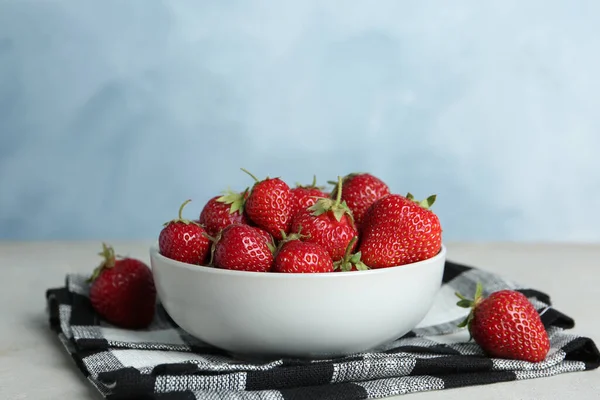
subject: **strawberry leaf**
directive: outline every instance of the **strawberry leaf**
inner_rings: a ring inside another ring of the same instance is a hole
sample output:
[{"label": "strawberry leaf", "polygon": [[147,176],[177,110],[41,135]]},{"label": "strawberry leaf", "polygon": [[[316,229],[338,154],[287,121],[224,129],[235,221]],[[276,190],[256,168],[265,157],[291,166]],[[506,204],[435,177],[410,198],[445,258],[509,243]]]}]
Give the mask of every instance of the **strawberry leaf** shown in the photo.
[{"label": "strawberry leaf", "polygon": [[472,301],[468,300],[464,299],[466,300],[461,300],[457,302],[457,306],[464,308],[471,308],[472,304],[473,304]]},{"label": "strawberry leaf", "polygon": [[409,191],[405,197],[409,200],[415,202],[425,209],[429,209],[434,203],[436,199],[437,195],[432,195],[421,201],[415,200],[414,196],[413,196]]},{"label": "strawberry leaf", "polygon": [[345,213],[349,217],[351,224],[354,224],[354,220],[352,212],[345,201],[341,201],[342,178],[338,176],[338,184],[337,189],[338,189],[335,200],[331,198],[319,198],[316,203],[309,207],[308,210],[313,211],[313,216],[318,216],[330,211],[332,212],[335,219],[340,222]]},{"label": "strawberry leaf", "polygon": [[463,328],[467,326],[469,321],[469,318],[465,318],[461,323],[456,326],[459,328]]},{"label": "strawberry leaf", "polygon": [[467,298],[457,292],[454,294],[460,299],[457,303],[457,306],[464,308],[470,308],[469,315],[461,322],[456,326],[460,328],[468,327],[470,336],[469,340],[473,339],[472,338],[471,329],[471,324],[474,317],[475,310],[480,302],[483,300],[483,287],[479,281],[476,286],[474,298],[473,300]]},{"label": "strawberry leaf", "polygon": [[230,204],[231,206],[228,213],[232,214],[236,212],[243,213],[244,201],[244,195],[248,189],[246,189],[241,193],[233,191],[229,189],[224,191],[222,196],[218,197],[216,201],[227,204]]},{"label": "strawberry leaf", "polygon": [[478,282],[476,286],[476,289],[474,298],[474,302],[477,302],[481,300],[482,295],[483,291],[483,288],[480,282]]},{"label": "strawberry leaf", "polygon": [[357,261],[359,262],[354,263],[354,267],[355,266],[357,270],[361,271],[362,270],[369,270],[370,268],[365,264],[361,261]]},{"label": "strawberry leaf", "polygon": [[104,270],[104,269],[113,268],[116,262],[116,258],[115,253],[113,247],[106,244],[107,243],[102,243],[102,252],[98,253],[99,256],[103,257],[103,261],[101,262],[99,266],[94,269],[92,275],[88,278],[87,282],[92,282],[98,278]]},{"label": "strawberry leaf", "polygon": [[370,268],[365,264],[361,260],[361,251],[351,254],[351,251],[358,239],[355,235],[346,248],[345,253],[342,259],[338,261],[334,262],[334,269],[339,269],[343,271],[351,271],[354,266],[358,270],[369,270]]},{"label": "strawberry leaf", "polygon": [[326,198],[320,198],[317,202],[308,208],[308,210],[313,211],[313,216],[318,216],[323,214],[327,212],[332,208],[334,203],[333,200]]},{"label": "strawberry leaf", "polygon": [[346,210],[340,207],[341,208],[335,208],[333,211],[334,216],[339,223],[346,212]]},{"label": "strawberry leaf", "polygon": [[436,195],[431,195],[426,199],[422,201],[419,202],[419,206],[420,205],[423,207],[428,209],[429,208],[432,206],[436,199]]},{"label": "strawberry leaf", "polygon": [[470,300],[468,299],[458,292],[454,292],[456,293],[454,294],[462,300]]}]

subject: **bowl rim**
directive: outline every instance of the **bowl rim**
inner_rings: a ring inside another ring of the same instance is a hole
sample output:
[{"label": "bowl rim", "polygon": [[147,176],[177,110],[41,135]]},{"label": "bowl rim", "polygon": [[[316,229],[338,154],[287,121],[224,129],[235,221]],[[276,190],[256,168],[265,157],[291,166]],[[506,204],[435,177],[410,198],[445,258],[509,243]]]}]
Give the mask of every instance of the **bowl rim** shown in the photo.
[{"label": "bowl rim", "polygon": [[150,257],[172,265],[174,267],[192,271],[215,274],[226,276],[232,276],[252,278],[269,279],[339,279],[345,277],[385,274],[400,269],[404,270],[421,268],[425,264],[433,264],[441,259],[445,259],[447,248],[442,243],[440,250],[434,257],[413,263],[403,265],[383,268],[355,271],[346,273],[342,272],[336,273],[285,273],[265,272],[243,271],[223,269],[207,266],[190,264],[171,259],[164,256],[159,252],[158,242],[155,242],[150,248]]}]

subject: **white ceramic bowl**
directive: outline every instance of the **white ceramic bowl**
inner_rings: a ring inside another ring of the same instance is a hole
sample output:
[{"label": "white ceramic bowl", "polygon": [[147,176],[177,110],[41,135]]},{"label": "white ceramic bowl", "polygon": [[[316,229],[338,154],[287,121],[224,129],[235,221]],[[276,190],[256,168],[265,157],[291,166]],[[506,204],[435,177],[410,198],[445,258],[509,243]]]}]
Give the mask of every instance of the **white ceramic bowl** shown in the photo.
[{"label": "white ceramic bowl", "polygon": [[157,247],[153,246],[150,251],[152,269],[159,297],[168,313],[181,328],[204,342],[239,355],[268,357],[277,356],[317,358],[350,354],[366,351],[396,339],[413,329],[424,317],[432,305],[435,296],[441,285],[446,252],[445,246],[434,258],[408,265],[375,270],[316,274],[299,274],[240,272],[187,264],[169,259],[159,254]]}]

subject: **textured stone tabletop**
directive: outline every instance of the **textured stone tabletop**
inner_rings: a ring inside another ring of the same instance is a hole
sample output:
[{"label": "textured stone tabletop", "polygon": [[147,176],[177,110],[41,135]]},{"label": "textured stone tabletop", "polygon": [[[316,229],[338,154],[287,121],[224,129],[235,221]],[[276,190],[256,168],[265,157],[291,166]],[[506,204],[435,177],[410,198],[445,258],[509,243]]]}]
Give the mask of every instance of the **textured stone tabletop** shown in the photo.
[{"label": "textured stone tabletop", "polygon": [[[81,375],[48,327],[44,294],[47,288],[62,285],[66,274],[75,271],[89,273],[98,263],[99,242],[42,242],[38,243],[0,242],[0,299],[2,303],[0,330],[0,400],[101,399],[96,391]],[[448,243],[448,259],[472,265],[501,274],[550,294],[556,308],[575,319],[577,327],[572,331],[600,343],[600,322],[597,313],[600,278],[600,245],[526,244],[492,243],[484,244]],[[438,399],[450,400],[469,398],[494,399],[600,399],[600,369],[539,379],[407,395],[402,398],[419,400]],[[148,249],[150,242],[111,242],[118,253],[133,256],[149,262]]]}]

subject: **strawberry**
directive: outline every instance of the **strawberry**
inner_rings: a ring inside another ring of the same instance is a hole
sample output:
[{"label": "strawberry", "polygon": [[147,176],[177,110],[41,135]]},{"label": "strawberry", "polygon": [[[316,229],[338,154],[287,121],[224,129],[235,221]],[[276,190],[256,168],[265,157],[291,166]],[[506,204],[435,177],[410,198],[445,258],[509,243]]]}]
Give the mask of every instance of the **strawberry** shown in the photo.
[{"label": "strawberry", "polygon": [[266,243],[271,244],[269,245],[274,246],[274,242],[273,238],[269,233],[262,229],[257,227],[252,227],[257,233],[265,239]]},{"label": "strawberry", "polygon": [[[343,184],[342,188],[343,192],[342,199],[346,202],[352,213],[356,224],[361,225],[363,221],[363,217],[368,208],[377,200],[386,195],[390,194],[390,189],[382,180],[368,173],[352,173],[347,175],[343,179]],[[331,194],[333,199],[336,195],[336,188]],[[336,182],[328,182],[334,184]]]},{"label": "strawberry", "polygon": [[350,242],[347,247],[344,255],[342,259],[335,262],[334,265],[334,269],[337,271],[344,271],[342,272],[352,271],[367,270],[370,268],[361,261],[361,253],[359,252],[352,254],[352,249],[354,249],[358,238],[356,235]]},{"label": "strawberry", "polygon": [[214,197],[209,200],[202,209],[199,219],[200,224],[204,226],[208,234],[212,236],[217,236],[219,232],[227,226],[236,223],[247,223],[247,219],[243,211],[244,200],[247,195],[247,190],[241,193],[228,190],[223,195]]},{"label": "strawberry", "polygon": [[206,235],[205,229],[197,222],[183,219],[182,214],[183,208],[192,200],[187,200],[180,206],[179,211],[178,218],[164,224],[159,236],[159,250],[162,255],[168,258],[186,263],[195,264],[205,264],[210,247],[210,242]]},{"label": "strawberry", "polygon": [[341,191],[342,179],[339,176],[337,196],[335,200],[328,198],[319,199],[315,204],[307,208],[301,210],[293,217],[291,230],[304,236],[303,241],[319,244],[327,250],[334,261],[340,260],[343,256],[350,242],[357,234],[357,230],[354,224],[352,214],[345,202],[341,201],[342,189]]},{"label": "strawberry", "polygon": [[241,169],[250,175],[256,182],[253,186],[245,202],[245,212],[249,218],[255,225],[271,234],[275,239],[280,240],[284,237],[282,233],[289,233],[291,220],[291,201],[292,195],[289,187],[284,181],[279,178],[269,178],[259,181],[256,177],[246,170]]},{"label": "strawberry", "polygon": [[105,260],[96,268],[89,279],[90,285],[90,300],[93,308],[100,316],[113,325],[128,329],[139,329],[146,328],[153,320],[155,311],[156,293],[152,272],[145,263],[136,259],[128,258],[117,258],[112,247],[103,244],[103,250],[100,254]]},{"label": "strawberry", "polygon": [[369,208],[361,227],[361,242],[359,246],[363,262],[372,268],[382,268],[407,264],[416,262],[430,258],[436,255],[441,249],[442,231],[438,217],[428,208],[434,203],[436,196],[434,195],[423,201],[416,202],[410,192],[406,197],[395,194],[390,194],[378,200]]},{"label": "strawberry", "polygon": [[274,271],[285,273],[325,273],[334,271],[333,262],[328,252],[321,245],[314,243],[304,242],[298,239],[292,239],[283,241],[277,253],[274,263]]},{"label": "strawberry", "polygon": [[292,198],[291,213],[292,217],[299,211],[315,204],[318,198],[325,198],[329,195],[323,192],[322,188],[316,186],[316,176],[314,176],[313,181],[311,185],[306,185],[296,184],[296,187],[291,189]]},{"label": "strawberry", "polygon": [[502,290],[494,292],[485,299],[482,295],[482,286],[478,283],[473,301],[464,297],[460,293],[456,293],[460,300],[456,302],[458,306],[471,309],[469,315],[458,327],[463,327],[467,326],[471,336],[480,347],[491,357],[522,360],[536,363],[544,360],[549,350],[550,346],[548,335],[538,313],[526,296],[519,292],[511,290]]},{"label": "strawberry", "polygon": [[266,241],[266,236],[258,232],[257,228],[241,224],[232,224],[223,229],[216,239],[213,246],[212,263],[215,267],[219,268],[244,271],[267,272],[271,270],[273,265],[273,247]]}]

